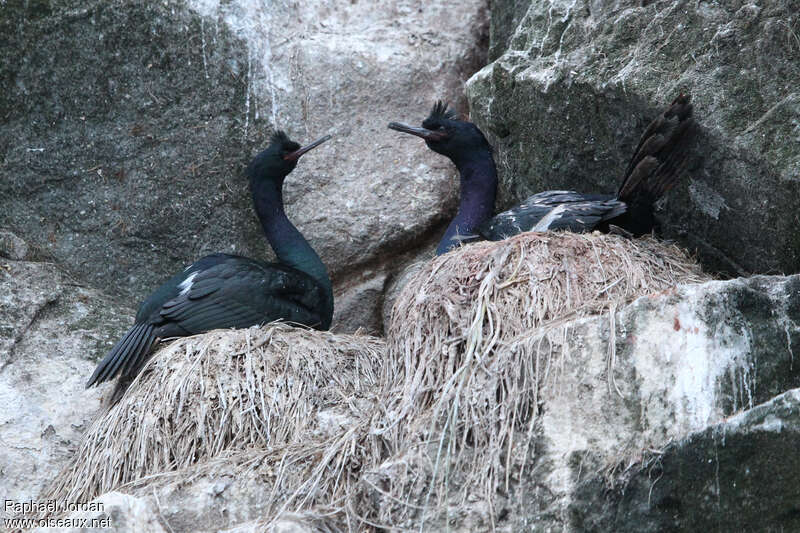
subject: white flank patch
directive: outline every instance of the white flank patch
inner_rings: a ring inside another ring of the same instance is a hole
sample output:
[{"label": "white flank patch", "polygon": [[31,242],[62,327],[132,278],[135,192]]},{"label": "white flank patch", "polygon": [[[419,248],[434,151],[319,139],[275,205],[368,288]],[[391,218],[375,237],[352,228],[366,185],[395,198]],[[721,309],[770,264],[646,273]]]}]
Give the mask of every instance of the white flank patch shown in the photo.
[{"label": "white flank patch", "polygon": [[540,232],[547,231],[550,227],[552,223],[561,218],[562,218],[562,214],[566,211],[566,205],[562,204],[553,209],[534,226],[531,231],[535,231]]},{"label": "white flank patch", "polygon": [[198,272],[196,271],[187,277],[184,281],[179,284],[179,288],[181,289],[180,295],[182,296],[188,293],[191,288],[193,283],[193,279],[197,276]]}]

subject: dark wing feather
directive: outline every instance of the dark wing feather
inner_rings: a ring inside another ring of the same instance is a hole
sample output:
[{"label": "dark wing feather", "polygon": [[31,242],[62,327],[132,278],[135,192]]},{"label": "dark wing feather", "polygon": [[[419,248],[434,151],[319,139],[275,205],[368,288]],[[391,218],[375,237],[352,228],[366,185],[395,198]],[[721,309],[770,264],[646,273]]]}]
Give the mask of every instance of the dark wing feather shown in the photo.
[{"label": "dark wing feather", "polygon": [[637,202],[645,204],[651,204],[676,184],[686,165],[690,153],[689,144],[693,140],[695,127],[692,117],[693,108],[688,94],[680,94],[664,112],[652,121],[641,137],[627,168],[617,196],[627,203]]},{"label": "dark wing feather", "polygon": [[487,240],[501,240],[526,231],[541,231],[565,229],[576,232],[590,231],[599,223],[624,213],[626,207],[624,203],[609,195],[584,194],[571,191],[546,191],[531,196],[517,206],[496,216],[479,226],[478,230]]},{"label": "dark wing feather", "polygon": [[311,326],[320,326],[323,322],[320,310],[325,297],[324,292],[317,282],[302,272],[277,264],[264,264],[244,258],[233,257],[227,261],[198,272],[187,282],[178,296],[164,303],[160,311],[161,319],[180,327],[190,334],[221,328],[241,328],[281,319]]},{"label": "dark wing feather", "polygon": [[98,365],[86,384],[86,388],[113,378],[122,368],[122,375],[136,375],[130,369],[137,369],[149,351],[156,339],[153,326],[145,323],[135,324],[115,345]]},{"label": "dark wing feather", "polygon": [[127,383],[138,373],[158,338],[189,335],[220,328],[247,327],[280,319],[323,329],[329,328],[333,303],[329,294],[319,283],[305,273],[280,264],[266,264],[243,257],[224,254],[213,254],[200,259],[162,284],[139,308],[135,324],[127,334],[117,342],[92,374],[86,386],[109,380],[119,373],[124,378],[115,393],[115,398],[124,391]]}]

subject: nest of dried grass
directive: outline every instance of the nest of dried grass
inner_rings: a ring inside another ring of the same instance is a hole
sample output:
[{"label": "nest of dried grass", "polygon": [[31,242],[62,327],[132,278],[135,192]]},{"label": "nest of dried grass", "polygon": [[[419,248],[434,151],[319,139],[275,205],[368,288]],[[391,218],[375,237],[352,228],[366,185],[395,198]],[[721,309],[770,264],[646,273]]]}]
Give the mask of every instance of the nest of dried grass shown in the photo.
[{"label": "nest of dried grass", "polygon": [[277,325],[238,331],[221,331],[176,341],[155,355],[119,403],[92,424],[78,452],[78,460],[60,475],[44,497],[83,502],[109,490],[153,490],[157,485],[190,483],[197,476],[233,471],[235,477],[255,476],[271,488],[257,523],[268,529],[289,512],[323,529],[416,528],[447,526],[450,511],[478,514],[483,528],[495,525],[493,503],[500,487],[521,480],[530,461],[537,409],[569,354],[552,357],[552,346],[563,344],[573,318],[607,312],[639,296],[670,289],[679,284],[706,280],[696,263],[677,247],[646,238],[635,241],[601,234],[527,233],[502,242],[473,244],[428,262],[403,288],[392,310],[386,346],[380,339],[318,332]]},{"label": "nest of dried grass", "polygon": [[374,391],[384,354],[384,343],[380,339],[359,335],[337,335],[279,324],[272,324],[261,328],[255,327],[243,330],[222,330],[177,340],[155,354],[118,403],[96,419],[82,440],[74,462],[57,477],[43,496],[47,499],[88,501],[105,492],[153,474],[178,470],[217,456],[229,450],[268,449],[336,439],[374,403]]},{"label": "nest of dried grass", "polygon": [[640,296],[671,289],[678,284],[707,281],[697,263],[678,247],[649,238],[631,240],[614,235],[551,232],[522,234],[504,241],[476,243],[432,260],[407,284],[395,302],[387,332],[388,359],[382,380],[395,404],[386,407],[394,415],[382,430],[389,440],[410,446],[414,442],[436,442],[432,455],[433,475],[429,497],[436,492],[440,505],[451,481],[458,478],[458,487],[482,487],[488,500],[503,481],[507,489],[512,477],[518,480],[528,459],[536,412],[548,381],[567,360],[552,361],[551,345],[569,334],[569,321],[588,315],[610,312]]},{"label": "nest of dried grass", "polygon": [[[260,531],[272,531],[282,523],[297,522],[312,531],[362,531],[371,528],[361,515],[361,503],[354,496],[362,465],[373,464],[383,450],[367,445],[379,441],[369,436],[367,425],[357,423],[336,437],[327,439],[315,438],[307,441],[239,451],[229,450],[209,460],[180,470],[148,476],[119,487],[121,491],[141,497],[174,498],[173,494],[185,494],[184,487],[191,487],[190,492],[215,484],[222,479],[227,479],[225,491],[228,498],[242,498],[246,503],[239,503],[240,509],[229,508],[232,522],[216,522],[214,527],[232,531],[240,529],[252,531],[254,526]],[[177,523],[191,522],[197,511],[191,509],[183,517],[178,510]],[[193,496],[178,496],[171,506],[180,508],[183,501],[192,501]],[[247,516],[248,523],[237,523],[236,518],[244,512]]]}]

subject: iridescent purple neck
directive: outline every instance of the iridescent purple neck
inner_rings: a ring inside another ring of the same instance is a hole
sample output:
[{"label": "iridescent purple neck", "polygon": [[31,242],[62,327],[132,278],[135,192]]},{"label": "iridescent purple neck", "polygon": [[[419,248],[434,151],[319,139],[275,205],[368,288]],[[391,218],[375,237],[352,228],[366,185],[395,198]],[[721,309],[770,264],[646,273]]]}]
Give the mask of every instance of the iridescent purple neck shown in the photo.
[{"label": "iridescent purple neck", "polygon": [[497,176],[496,169],[491,152],[487,151],[472,154],[468,157],[451,158],[456,165],[460,173],[460,201],[458,211],[448,227],[436,250],[437,255],[443,254],[462,243],[473,241],[478,239],[477,227],[492,216],[497,188]]}]

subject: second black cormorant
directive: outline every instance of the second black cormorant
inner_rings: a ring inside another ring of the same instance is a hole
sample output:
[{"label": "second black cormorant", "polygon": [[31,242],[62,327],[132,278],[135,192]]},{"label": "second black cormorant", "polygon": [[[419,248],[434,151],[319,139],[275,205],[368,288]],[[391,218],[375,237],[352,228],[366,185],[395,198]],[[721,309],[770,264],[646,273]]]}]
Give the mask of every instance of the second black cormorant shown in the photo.
[{"label": "second black cormorant", "polygon": [[284,179],[295,167],[300,156],[328,140],[329,135],[303,148],[280,131],[273,134],[269,146],[252,160],[248,168],[251,190],[256,210],[265,234],[278,259],[277,263],[266,263],[240,256],[218,253],[201,258],[165,282],[140,305],[133,327],[115,344],[88,380],[86,387],[111,379],[118,374],[128,381],[138,374],[154,345],[162,338],[186,336],[221,328],[243,328],[280,319],[324,330],[330,327],[333,310],[332,285],[326,268],[318,255],[285,214],[282,193]]},{"label": "second black cormorant", "polygon": [[684,169],[688,158],[688,144],[693,136],[694,124],[689,96],[681,93],[665,111],[650,124],[642,136],[625,173],[617,194],[588,194],[571,191],[547,191],[533,195],[517,206],[495,216],[491,216],[497,185],[497,175],[491,147],[480,130],[471,122],[458,120],[454,112],[438,101],[420,128],[392,122],[388,128],[422,137],[429,148],[451,159],[460,172],[460,202],[458,211],[437,247],[437,255],[443,254],[462,243],[479,239],[500,240],[525,231],[541,231],[563,229],[579,232],[595,229],[608,230],[612,225],[636,236],[651,232],[655,225],[653,204],[676,183]]}]

